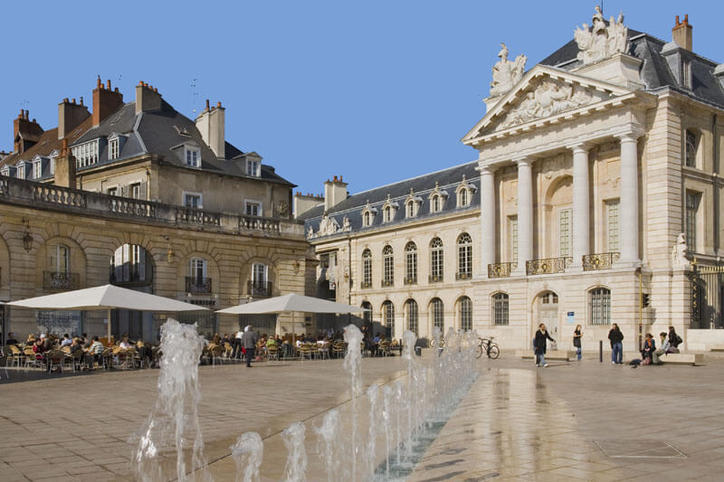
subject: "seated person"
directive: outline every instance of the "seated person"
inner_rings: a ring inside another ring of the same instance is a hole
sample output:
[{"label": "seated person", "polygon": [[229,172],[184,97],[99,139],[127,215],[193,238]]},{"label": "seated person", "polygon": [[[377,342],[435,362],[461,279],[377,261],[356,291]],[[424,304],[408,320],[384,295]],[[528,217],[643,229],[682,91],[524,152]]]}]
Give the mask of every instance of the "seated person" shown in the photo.
[{"label": "seated person", "polygon": [[44,338],[38,337],[32,345],[32,349],[35,354],[36,360],[43,360],[45,356],[43,354],[47,351],[44,342]]},{"label": "seated person", "polygon": [[6,345],[16,345],[19,343],[18,342],[13,332],[9,332],[6,341]]},{"label": "seated person", "polygon": [[652,358],[652,362],[657,365],[663,363],[659,357],[669,352],[670,347],[670,343],[667,339],[667,332],[660,332],[660,339],[661,341],[660,348],[654,351]]},{"label": "seated person", "polygon": [[667,353],[681,353],[678,347],[683,341],[679,335],[676,332],[674,327],[670,325],[668,334],[669,346]]},{"label": "seated person", "polygon": [[151,366],[153,356],[151,348],[145,344],[141,339],[136,342],[136,348],[139,358],[144,362],[145,362],[147,367]]},{"label": "seated person", "polygon": [[119,345],[120,348],[126,350],[130,349],[133,345],[129,342],[129,340],[127,336],[124,336],[122,339],[121,343]]},{"label": "seated person", "polygon": [[63,335],[63,338],[60,344],[61,348],[66,346],[70,346],[71,345],[73,341],[67,333]]},{"label": "seated person", "polygon": [[76,363],[76,361],[82,365],[85,361],[85,353],[82,346],[81,339],[77,337],[72,339],[70,346],[70,354],[73,359],[73,363]]},{"label": "seated person", "polygon": [[651,364],[653,355],[656,350],[655,343],[652,335],[648,332],[645,339],[644,346],[641,353],[642,357],[642,364],[646,365],[647,364]]},{"label": "seated person", "polygon": [[278,347],[277,342],[277,340],[273,337],[269,337],[269,338],[266,342],[266,346],[267,348],[272,347]]}]

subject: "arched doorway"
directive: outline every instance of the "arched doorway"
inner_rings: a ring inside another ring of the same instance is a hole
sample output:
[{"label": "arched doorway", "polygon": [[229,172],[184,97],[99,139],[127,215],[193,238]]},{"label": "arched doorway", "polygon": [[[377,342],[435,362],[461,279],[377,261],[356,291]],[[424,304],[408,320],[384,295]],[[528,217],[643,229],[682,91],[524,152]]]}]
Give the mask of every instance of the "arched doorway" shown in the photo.
[{"label": "arched doorway", "polygon": [[535,319],[532,328],[532,334],[537,330],[540,323],[544,323],[548,331],[553,338],[557,339],[560,329],[559,323],[560,318],[559,313],[559,299],[557,294],[552,291],[545,291],[540,293],[536,298],[534,308]]},{"label": "arched doorway", "polygon": [[[152,255],[142,246],[134,244],[124,244],[116,249],[110,260],[110,271],[109,280],[111,284],[147,293],[153,293],[154,264]],[[157,341],[158,334],[153,321],[153,313],[128,310],[113,310],[111,324],[111,334],[117,338],[125,334],[132,340],[140,339],[151,342]]]}]

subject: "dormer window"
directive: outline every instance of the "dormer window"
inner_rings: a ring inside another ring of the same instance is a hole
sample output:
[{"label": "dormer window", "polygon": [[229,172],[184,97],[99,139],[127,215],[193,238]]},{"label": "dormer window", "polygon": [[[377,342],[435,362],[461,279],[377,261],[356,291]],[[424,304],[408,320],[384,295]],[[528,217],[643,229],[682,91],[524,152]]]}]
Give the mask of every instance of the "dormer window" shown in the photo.
[{"label": "dormer window", "polygon": [[406,216],[407,218],[411,218],[415,216],[415,204],[413,201],[409,201],[406,205]]},{"label": "dormer window", "polygon": [[32,178],[35,179],[40,179],[42,176],[42,161],[39,159],[32,163],[33,169]]},{"label": "dormer window", "polygon": [[363,225],[366,227],[371,225],[371,216],[370,212],[365,212],[363,216]]},{"label": "dormer window", "polygon": [[435,213],[439,212],[441,208],[440,197],[439,195],[434,195],[431,199],[431,212]]},{"label": "dormer window", "polygon": [[465,175],[463,175],[462,180],[456,191],[457,195],[457,208],[466,207],[471,204],[473,194],[476,190],[475,186],[467,181]]},{"label": "dormer window", "polygon": [[375,215],[378,211],[376,209],[371,207],[368,201],[365,207],[362,212],[362,223],[363,227],[371,227],[374,222]]},{"label": "dormer window", "polygon": [[405,200],[405,217],[409,219],[417,216],[419,209],[420,204],[422,203],[422,199],[418,196],[415,196],[413,191],[414,190],[410,189],[410,193]]},{"label": "dormer window", "polygon": [[435,187],[429,197],[430,205],[430,213],[437,213],[443,210],[444,203],[448,195],[446,191],[440,190],[438,184],[436,183]]},{"label": "dormer window", "polygon": [[96,164],[98,161],[98,138],[72,148],[72,153],[76,160],[76,166],[79,168],[85,167]]},{"label": "dormer window", "polygon": [[392,202],[390,195],[388,193],[387,199],[382,208],[383,216],[383,223],[388,223],[393,221],[400,204],[396,202]]},{"label": "dormer window", "polygon": [[260,161],[257,159],[247,159],[246,164],[246,175],[254,177],[260,177]]},{"label": "dormer window", "polygon": [[384,208],[383,215],[383,222],[387,223],[391,221],[392,217],[392,207],[388,206]]},{"label": "dormer window", "polygon": [[25,161],[21,161],[17,163],[16,168],[16,177],[19,179],[24,179],[26,178],[25,167]]},{"label": "dormer window", "polygon": [[9,176],[10,172],[9,171],[9,167],[6,166],[1,169],[0,170],[0,174],[4,176]]},{"label": "dormer window", "polygon": [[201,157],[199,148],[190,146],[185,146],[185,161],[187,166],[194,167],[200,167],[201,163]]},{"label": "dormer window", "polygon": [[120,142],[118,137],[110,139],[109,144],[109,160],[114,160],[119,158],[120,152]]}]

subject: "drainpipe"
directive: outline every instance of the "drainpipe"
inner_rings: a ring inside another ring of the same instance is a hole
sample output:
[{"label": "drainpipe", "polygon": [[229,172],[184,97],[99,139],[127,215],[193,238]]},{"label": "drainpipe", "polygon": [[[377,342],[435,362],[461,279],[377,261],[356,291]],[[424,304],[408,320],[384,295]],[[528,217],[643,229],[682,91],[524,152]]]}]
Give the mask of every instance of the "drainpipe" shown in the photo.
[{"label": "drainpipe", "polygon": [[717,126],[718,118],[717,114],[713,114],[711,132],[712,130],[713,142],[712,147],[713,151],[712,162],[713,160],[714,183],[713,197],[714,211],[713,227],[714,231],[714,251],[717,256],[719,256],[720,243],[720,237],[719,228],[720,224],[719,217],[720,213],[719,198],[719,162],[718,141]]},{"label": "drainpipe", "polygon": [[[347,283],[348,283],[348,304],[351,305],[351,292],[353,283],[352,276],[352,268],[351,264],[352,260],[351,249],[351,236],[349,235],[347,236],[348,244],[348,265],[349,275]],[[351,313],[348,313],[347,316],[348,320],[347,321],[347,325],[351,324]]]}]

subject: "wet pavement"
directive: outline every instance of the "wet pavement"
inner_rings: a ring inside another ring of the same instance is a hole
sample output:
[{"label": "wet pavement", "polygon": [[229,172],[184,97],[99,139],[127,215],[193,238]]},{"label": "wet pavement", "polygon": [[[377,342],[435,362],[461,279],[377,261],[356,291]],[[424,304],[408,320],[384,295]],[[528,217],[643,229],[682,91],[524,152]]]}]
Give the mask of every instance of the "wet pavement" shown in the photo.
[{"label": "wet pavement", "polygon": [[[552,364],[547,368],[535,368],[531,362],[504,357],[497,361],[479,360],[480,376],[431,445],[408,480],[420,481],[465,480],[721,480],[724,461],[724,360],[710,360],[706,366],[629,367],[601,364],[596,360]],[[0,385],[0,480],[92,480],[129,479],[134,432],[140,429],[155,400],[158,369],[48,378]],[[200,379],[203,395],[200,412],[207,457],[216,480],[233,480],[233,462],[229,456],[229,446],[245,431],[258,431],[265,440],[263,475],[267,480],[278,480],[286,454],[277,434],[293,421],[304,420],[313,427],[328,409],[342,406],[348,398],[348,382],[339,360],[262,364],[249,370],[242,366],[200,367]],[[363,359],[364,386],[397,378],[404,367],[399,358]],[[321,462],[312,448],[317,442],[310,435],[309,480],[319,480]]]}]

